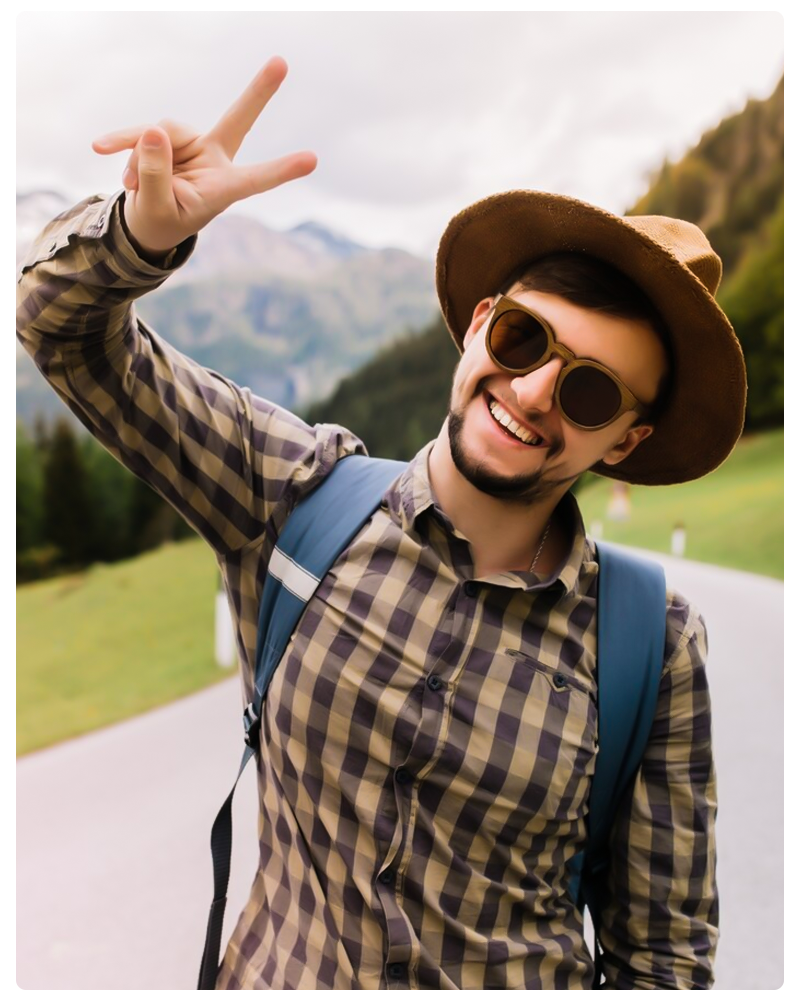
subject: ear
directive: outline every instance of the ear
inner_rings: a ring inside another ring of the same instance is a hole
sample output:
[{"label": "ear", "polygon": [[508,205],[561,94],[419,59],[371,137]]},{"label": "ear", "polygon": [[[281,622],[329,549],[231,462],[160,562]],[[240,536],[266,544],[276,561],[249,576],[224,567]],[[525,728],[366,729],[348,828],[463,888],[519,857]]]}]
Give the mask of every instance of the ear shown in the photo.
[{"label": "ear", "polygon": [[474,310],[471,322],[464,336],[464,349],[466,349],[476,334],[482,327],[494,304],[494,298],[488,297],[479,301]]},{"label": "ear", "polygon": [[650,424],[639,424],[628,429],[621,441],[611,449],[601,461],[608,465],[614,465],[618,464],[630,455],[639,444],[653,433],[654,427]]}]

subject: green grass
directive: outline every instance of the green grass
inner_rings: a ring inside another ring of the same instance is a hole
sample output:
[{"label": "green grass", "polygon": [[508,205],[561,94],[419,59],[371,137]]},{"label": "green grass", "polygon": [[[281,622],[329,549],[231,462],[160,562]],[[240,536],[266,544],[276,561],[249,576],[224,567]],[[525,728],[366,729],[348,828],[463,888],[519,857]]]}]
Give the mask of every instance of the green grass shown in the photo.
[{"label": "green grass", "polygon": [[17,589],[17,753],[22,754],[130,717],[203,688],[232,674],[217,667],[213,657],[213,630],[217,569],[212,552],[198,539],[167,546],[124,563],[96,566],[84,573],[25,585]]},{"label": "green grass", "polygon": [[[97,566],[84,573],[17,588],[17,751],[22,754],[130,717],[213,684],[231,674],[218,668],[213,659],[213,626],[217,571],[213,555],[203,542],[196,540],[171,545],[122,564]],[[597,479],[580,491],[579,500],[587,526],[602,519],[604,538],[648,549],[669,552],[672,525],[681,520],[687,528],[686,557],[781,578],[783,574],[783,431],[743,440],[723,468],[696,483],[671,487],[631,489],[632,517],[624,524],[606,518],[611,482]]]},{"label": "green grass", "polygon": [[669,552],[672,529],[680,521],[686,528],[686,558],[783,579],[783,461],[784,433],[778,430],[743,439],[723,467],[696,482],[666,487],[631,487],[631,518],[625,522],[612,521],[606,514],[612,486],[608,480],[594,479],[577,495],[587,528],[598,520],[603,522],[603,537],[609,540],[656,551]]}]

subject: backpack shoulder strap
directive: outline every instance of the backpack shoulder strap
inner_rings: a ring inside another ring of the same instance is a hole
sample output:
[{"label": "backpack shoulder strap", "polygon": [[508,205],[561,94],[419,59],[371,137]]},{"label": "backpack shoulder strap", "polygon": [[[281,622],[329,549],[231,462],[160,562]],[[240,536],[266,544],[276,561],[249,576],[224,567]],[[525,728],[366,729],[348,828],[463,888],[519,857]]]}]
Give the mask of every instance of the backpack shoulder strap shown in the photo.
[{"label": "backpack shoulder strap", "polygon": [[600,569],[599,583],[598,638],[597,642],[599,753],[590,796],[590,837],[597,835],[607,839],[619,799],[638,769],[652,726],[663,663],[666,629],[666,586],[663,568],[656,562],[642,559],[606,544],[597,544]]},{"label": "backpack shoulder strap", "polygon": [[257,645],[255,689],[251,712],[260,720],[261,706],[272,676],[305,607],[329,569],[376,509],[389,485],[406,466],[403,462],[352,455],[340,460],[322,483],[294,509],[281,533],[270,560],[260,607]]},{"label": "backpack shoulder strap", "polygon": [[596,986],[601,971],[597,944],[599,921],[608,862],[609,835],[620,800],[639,768],[652,726],[663,665],[666,625],[666,587],[663,569],[658,563],[636,557],[618,548],[597,542],[597,556],[599,567],[597,625],[597,671],[599,746],[589,799],[588,840],[582,867],[579,898],[589,906],[596,933]]},{"label": "backpack shoulder strap", "polygon": [[219,812],[212,827],[211,846],[214,875],[214,898],[211,905],[197,989],[214,989],[218,972],[222,926],[227,899],[232,841],[232,802],[238,780],[251,757],[257,752],[263,702],[269,683],[308,602],[330,568],[377,507],[390,483],[405,467],[405,463],[354,455],[339,460],[326,478],[291,512],[270,559],[259,614],[254,695],[244,714],[245,749],[234,786]]}]

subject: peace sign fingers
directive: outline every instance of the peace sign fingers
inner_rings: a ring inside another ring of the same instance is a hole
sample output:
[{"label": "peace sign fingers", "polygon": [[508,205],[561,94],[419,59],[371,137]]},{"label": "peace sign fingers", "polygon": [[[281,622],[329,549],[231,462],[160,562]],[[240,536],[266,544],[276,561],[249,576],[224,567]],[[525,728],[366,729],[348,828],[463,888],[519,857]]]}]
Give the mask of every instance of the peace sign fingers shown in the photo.
[{"label": "peace sign fingers", "polygon": [[228,181],[225,191],[225,200],[228,205],[240,200],[268,191],[285,183],[310,174],[317,166],[317,156],[312,152],[297,152],[266,163],[238,167],[234,167],[228,176]]},{"label": "peace sign fingers", "polygon": [[207,134],[207,138],[219,144],[229,158],[233,159],[244,139],[269,101],[278,90],[288,71],[287,63],[281,57],[275,57],[266,64],[241,95]]},{"label": "peace sign fingers", "polygon": [[95,152],[106,154],[132,150],[123,180],[127,193],[124,204],[125,220],[133,240],[145,251],[156,253],[176,246],[187,237],[198,232],[231,204],[311,173],[316,165],[316,155],[309,152],[294,153],[270,162],[247,166],[234,165],[233,160],[247,134],[286,76],[287,66],[283,59],[275,57],[266,64],[241,95],[208,133],[201,134],[191,127],[163,118],[156,126],[136,126],[113,132],[94,141]]}]

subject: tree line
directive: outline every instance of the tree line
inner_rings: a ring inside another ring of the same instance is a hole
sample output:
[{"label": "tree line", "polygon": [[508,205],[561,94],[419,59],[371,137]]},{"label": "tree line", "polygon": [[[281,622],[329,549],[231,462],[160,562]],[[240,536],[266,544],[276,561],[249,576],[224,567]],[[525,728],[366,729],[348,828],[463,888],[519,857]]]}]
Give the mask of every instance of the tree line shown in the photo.
[{"label": "tree line", "polygon": [[112,562],[131,557],[168,541],[192,535],[192,529],[150,487],[127,471],[89,435],[76,433],[73,422],[64,416],[49,424],[39,418],[31,431],[18,421],[16,440],[17,476],[17,525],[16,548],[17,583],[25,582],[84,568],[97,561]]}]

